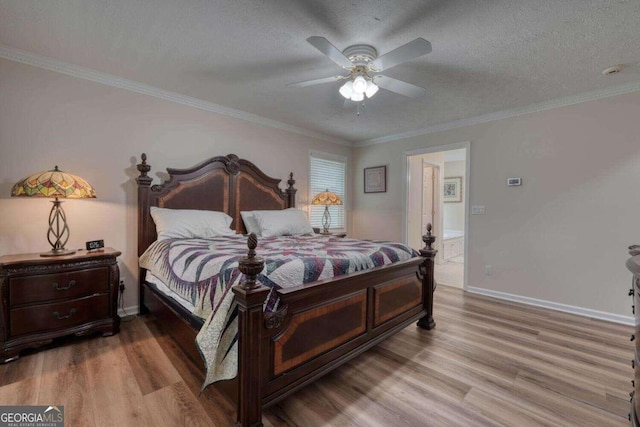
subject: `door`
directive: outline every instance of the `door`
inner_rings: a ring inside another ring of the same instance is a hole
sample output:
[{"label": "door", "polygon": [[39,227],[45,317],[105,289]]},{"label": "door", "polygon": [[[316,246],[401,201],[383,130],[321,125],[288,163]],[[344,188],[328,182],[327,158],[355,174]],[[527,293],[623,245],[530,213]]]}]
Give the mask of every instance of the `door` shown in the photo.
[{"label": "door", "polygon": [[[468,229],[468,213],[470,166],[470,142],[436,147],[429,147],[406,152],[407,179],[406,183],[405,240],[414,249],[425,247],[420,237],[425,234],[427,222],[432,224],[432,233],[436,238],[434,248],[438,250],[435,261],[435,279],[441,284],[464,288],[466,284],[468,261],[467,253]],[[443,184],[445,176],[460,177],[462,184],[462,201],[455,203],[444,203],[443,194]],[[451,256],[451,244],[455,244],[456,253],[461,255],[453,257],[447,263],[443,256],[448,248]]]},{"label": "door", "polygon": [[427,163],[423,163],[423,196],[422,219],[422,224],[421,228],[424,232],[428,223],[434,224],[435,212],[435,205],[434,201],[435,195],[435,167]]},{"label": "door", "polygon": [[[439,235],[441,217],[439,207],[440,194],[439,185],[440,167],[423,160],[423,176],[422,178],[423,186],[422,190],[423,194],[422,218],[421,225],[422,234],[426,234],[426,227],[429,222],[432,226],[432,234]],[[435,248],[439,250],[437,257],[442,252],[438,241]]]}]

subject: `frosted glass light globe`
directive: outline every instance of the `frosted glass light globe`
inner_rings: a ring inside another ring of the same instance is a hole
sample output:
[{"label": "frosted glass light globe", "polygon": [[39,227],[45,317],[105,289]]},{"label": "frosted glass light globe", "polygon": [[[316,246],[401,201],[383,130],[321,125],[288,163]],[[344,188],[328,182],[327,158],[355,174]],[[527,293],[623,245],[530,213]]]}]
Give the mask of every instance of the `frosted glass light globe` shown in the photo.
[{"label": "frosted glass light globe", "polygon": [[353,84],[353,91],[356,93],[362,94],[366,91],[367,87],[367,82],[366,80],[363,76],[359,76],[354,79]]},{"label": "frosted glass light globe", "polygon": [[339,89],[339,93],[346,99],[350,99],[353,93],[353,81],[349,80]]},{"label": "frosted glass light globe", "polygon": [[365,92],[367,98],[371,98],[372,97],[376,94],[379,89],[379,87],[371,81],[368,81],[367,84],[367,88]]}]

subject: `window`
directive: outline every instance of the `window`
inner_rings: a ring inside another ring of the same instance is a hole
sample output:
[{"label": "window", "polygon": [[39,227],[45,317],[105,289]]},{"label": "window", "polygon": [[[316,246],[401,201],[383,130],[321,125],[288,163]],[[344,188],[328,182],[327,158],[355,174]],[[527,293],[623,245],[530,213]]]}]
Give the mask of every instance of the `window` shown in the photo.
[{"label": "window", "polygon": [[[338,195],[343,200],[343,205],[329,207],[329,212],[331,216],[331,229],[346,229],[345,208],[345,190],[346,158],[344,157],[313,151],[310,155],[310,170],[309,181],[310,185],[309,202],[317,194],[328,189]],[[314,206],[310,205],[310,222],[312,226],[322,228],[322,218],[325,208],[324,206]]]}]

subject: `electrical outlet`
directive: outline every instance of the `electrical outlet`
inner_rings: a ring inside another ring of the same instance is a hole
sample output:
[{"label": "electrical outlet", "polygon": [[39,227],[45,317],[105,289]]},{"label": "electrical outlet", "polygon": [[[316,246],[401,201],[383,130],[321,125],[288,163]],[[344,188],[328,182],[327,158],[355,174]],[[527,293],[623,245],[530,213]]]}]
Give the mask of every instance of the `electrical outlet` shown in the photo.
[{"label": "electrical outlet", "polygon": [[493,269],[492,265],[485,265],[485,275],[490,276],[493,274]]},{"label": "electrical outlet", "polygon": [[121,294],[124,293],[125,287],[124,280],[121,280],[119,286],[119,291]]}]

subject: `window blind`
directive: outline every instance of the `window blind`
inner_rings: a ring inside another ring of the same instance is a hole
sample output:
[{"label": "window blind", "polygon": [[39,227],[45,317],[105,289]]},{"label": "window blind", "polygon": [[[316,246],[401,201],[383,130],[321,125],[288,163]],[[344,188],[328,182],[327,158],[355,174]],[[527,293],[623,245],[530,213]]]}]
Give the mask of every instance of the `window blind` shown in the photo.
[{"label": "window blind", "polygon": [[[343,200],[343,205],[335,206],[329,206],[329,212],[331,216],[331,229],[345,229],[345,187],[346,159],[322,153],[312,152],[310,158],[310,200],[317,194],[328,189],[338,195]],[[322,228],[322,217],[326,206],[315,206],[311,205],[309,218],[312,226]]]}]

